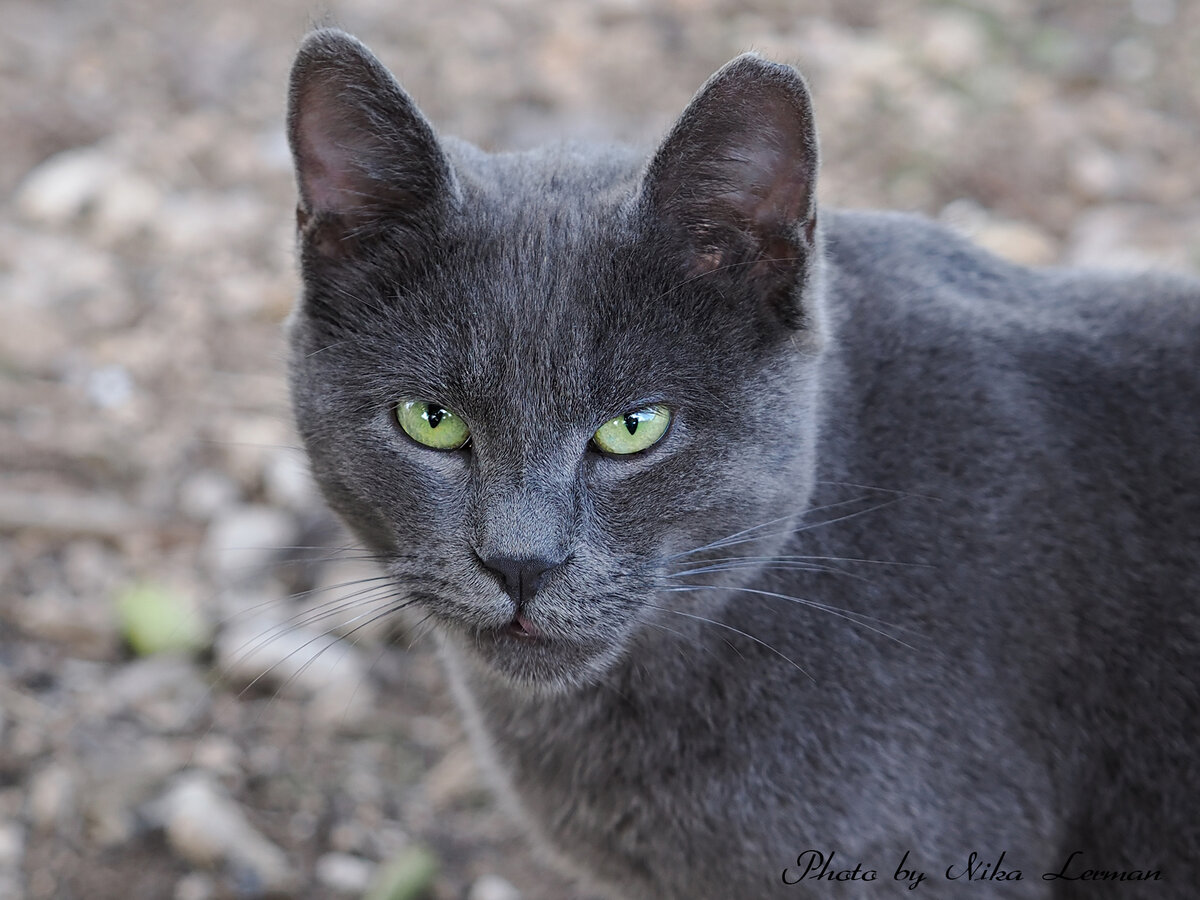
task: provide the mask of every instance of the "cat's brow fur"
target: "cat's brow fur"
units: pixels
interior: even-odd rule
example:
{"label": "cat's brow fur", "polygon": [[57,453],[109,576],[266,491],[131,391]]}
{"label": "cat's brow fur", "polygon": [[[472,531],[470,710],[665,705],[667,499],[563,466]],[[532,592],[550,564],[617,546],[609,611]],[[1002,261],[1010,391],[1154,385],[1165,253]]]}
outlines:
{"label": "cat's brow fur", "polygon": [[[436,135],[412,102],[362,45],[336,30],[308,37],[293,71],[288,130],[297,163],[303,296],[290,323],[292,392],[298,425],[326,497],[385,564],[400,600],[431,622],[470,731],[502,794],[539,840],[596,888],[630,900],[893,896],[908,893],[892,876],[906,850],[925,897],[1193,897],[1200,851],[1200,283],[1184,276],[1027,269],[998,260],[938,226],[910,216],[815,209],[816,142],[807,90],[792,69],[746,55],[717,73],[651,157],[621,147],[561,146],[498,156]],[[588,440],[604,421],[656,402],[672,409],[672,430],[649,451],[620,459],[600,454]],[[395,425],[394,406],[406,398],[438,402],[471,425],[468,448],[445,453],[418,445]],[[496,557],[555,561],[522,612],[543,637],[512,637],[516,603],[484,560]],[[783,880],[809,848],[879,873],[876,883]],[[1157,882],[1043,880],[1079,849],[1090,869],[1162,871]],[[1022,880],[967,884],[944,871],[1001,854]]]}

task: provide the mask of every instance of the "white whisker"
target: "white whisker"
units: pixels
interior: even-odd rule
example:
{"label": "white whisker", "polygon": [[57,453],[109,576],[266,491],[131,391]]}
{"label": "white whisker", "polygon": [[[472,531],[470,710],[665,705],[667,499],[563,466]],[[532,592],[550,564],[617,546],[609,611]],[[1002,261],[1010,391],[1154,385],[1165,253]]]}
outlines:
{"label": "white whisker", "polygon": [[647,604],[650,608],[680,616],[728,630],[753,641],[787,662],[815,683],[815,679],[801,666],[789,657],[768,643],[757,637],[742,630],[723,622],[694,614],[652,604]]}
{"label": "white whisker", "polygon": [[834,607],[812,600],[754,588],[731,586],[705,585],[679,586],[665,587],[657,589],[673,592],[685,592],[691,590],[727,590],[780,599],[826,612],[867,629],[909,649],[918,652],[916,648],[894,636],[870,624],[873,621],[890,628],[894,628],[904,631],[912,631],[903,626],[877,619],[868,615]]}

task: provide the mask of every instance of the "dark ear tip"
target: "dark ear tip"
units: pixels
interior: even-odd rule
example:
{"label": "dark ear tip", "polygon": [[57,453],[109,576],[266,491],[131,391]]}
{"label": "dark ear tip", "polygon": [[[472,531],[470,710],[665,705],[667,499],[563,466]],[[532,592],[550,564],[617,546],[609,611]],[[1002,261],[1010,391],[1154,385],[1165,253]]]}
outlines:
{"label": "dark ear tip", "polygon": [[293,74],[298,73],[315,64],[319,65],[349,58],[370,59],[374,57],[363,43],[348,33],[332,26],[312,30],[304,37],[298,50],[293,68]]}
{"label": "dark ear tip", "polygon": [[776,65],[756,51],[746,51],[735,57],[721,68],[728,70],[738,68],[752,69]]}
{"label": "dark ear tip", "polygon": [[300,48],[301,52],[311,49],[319,50],[327,48],[351,46],[361,46],[361,42],[344,30],[334,27],[321,27],[309,31],[302,40]]}
{"label": "dark ear tip", "polygon": [[739,81],[750,81],[765,82],[788,87],[793,90],[807,94],[807,85],[801,73],[793,66],[765,58],[755,51],[749,51],[741,54],[724,65],[712,78],[712,82]]}

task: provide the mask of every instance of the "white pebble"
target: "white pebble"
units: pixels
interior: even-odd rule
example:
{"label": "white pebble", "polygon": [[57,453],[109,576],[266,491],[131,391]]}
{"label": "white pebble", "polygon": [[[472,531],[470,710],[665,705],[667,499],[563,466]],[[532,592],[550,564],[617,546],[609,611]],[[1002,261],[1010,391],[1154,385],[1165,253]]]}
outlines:
{"label": "white pebble", "polygon": [[0,822],[0,873],[6,872],[10,870],[15,871],[19,868],[24,855],[25,845],[25,838],[23,829],[15,823],[6,823]]}
{"label": "white pebble", "polygon": [[179,509],[189,518],[199,520],[209,520],[222,511],[237,504],[239,497],[239,487],[224,473],[209,469],[203,469],[190,474],[180,485],[178,499]]}
{"label": "white pebble", "polygon": [[196,745],[192,755],[192,763],[196,767],[222,777],[234,777],[241,774],[244,756],[240,748],[229,738],[221,734],[213,733],[200,740]]}
{"label": "white pebble", "polygon": [[127,369],[117,364],[110,364],[94,369],[87,374],[84,384],[88,399],[101,409],[114,409],[126,404],[134,397],[135,387],[132,377]]}
{"label": "white pebble", "polygon": [[156,222],[163,199],[161,191],[146,178],[131,172],[119,172],[108,183],[97,199],[96,218],[96,229],[99,237],[112,241],[121,240]]}
{"label": "white pebble", "polygon": [[315,863],[315,872],[318,882],[325,887],[341,893],[358,895],[367,890],[378,867],[376,863],[359,856],[345,853],[331,852],[320,857]]}
{"label": "white pebble", "polygon": [[217,892],[217,887],[213,878],[206,873],[192,872],[182,877],[176,883],[173,895],[173,900],[213,900]]}
{"label": "white pebble", "polygon": [[112,155],[102,148],[92,146],[71,149],[52,156],[29,173],[19,188],[15,197],[17,209],[29,220],[46,225],[61,226],[82,215],[98,198],[108,182],[116,175],[119,167]]}
{"label": "white pebble", "polygon": [[521,900],[522,896],[519,890],[506,880],[498,875],[489,874],[481,877],[475,881],[470,890],[467,900]]}
{"label": "white pebble", "polygon": [[194,865],[202,867],[226,866],[238,871],[253,883],[255,889],[264,893],[288,890],[296,886],[297,880],[285,854],[250,824],[240,807],[208,776],[195,773],[182,775],[156,806],[170,844],[179,855]]}
{"label": "white pebble", "polygon": [[67,766],[59,764],[50,764],[32,776],[28,797],[28,812],[31,824],[38,830],[53,831],[68,824],[75,818],[77,791],[75,776]]}
{"label": "white pebble", "polygon": [[24,893],[22,886],[22,863],[25,847],[25,837],[22,828],[14,823],[0,822],[0,900],[22,900]]}

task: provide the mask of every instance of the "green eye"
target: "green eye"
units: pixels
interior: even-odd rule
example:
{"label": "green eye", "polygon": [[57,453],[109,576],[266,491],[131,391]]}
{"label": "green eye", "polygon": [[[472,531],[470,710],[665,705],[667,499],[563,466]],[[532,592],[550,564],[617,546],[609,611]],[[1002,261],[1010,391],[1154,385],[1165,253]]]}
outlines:
{"label": "green eye", "polygon": [[593,440],[597,447],[602,451],[613,454],[627,455],[644,451],[659,441],[667,431],[671,418],[669,410],[664,406],[657,404],[610,419],[596,431]]}
{"label": "green eye", "polygon": [[470,435],[469,427],[457,414],[434,402],[422,400],[400,402],[395,411],[397,422],[409,436],[419,443],[432,448],[443,450],[453,450],[464,446]]}

